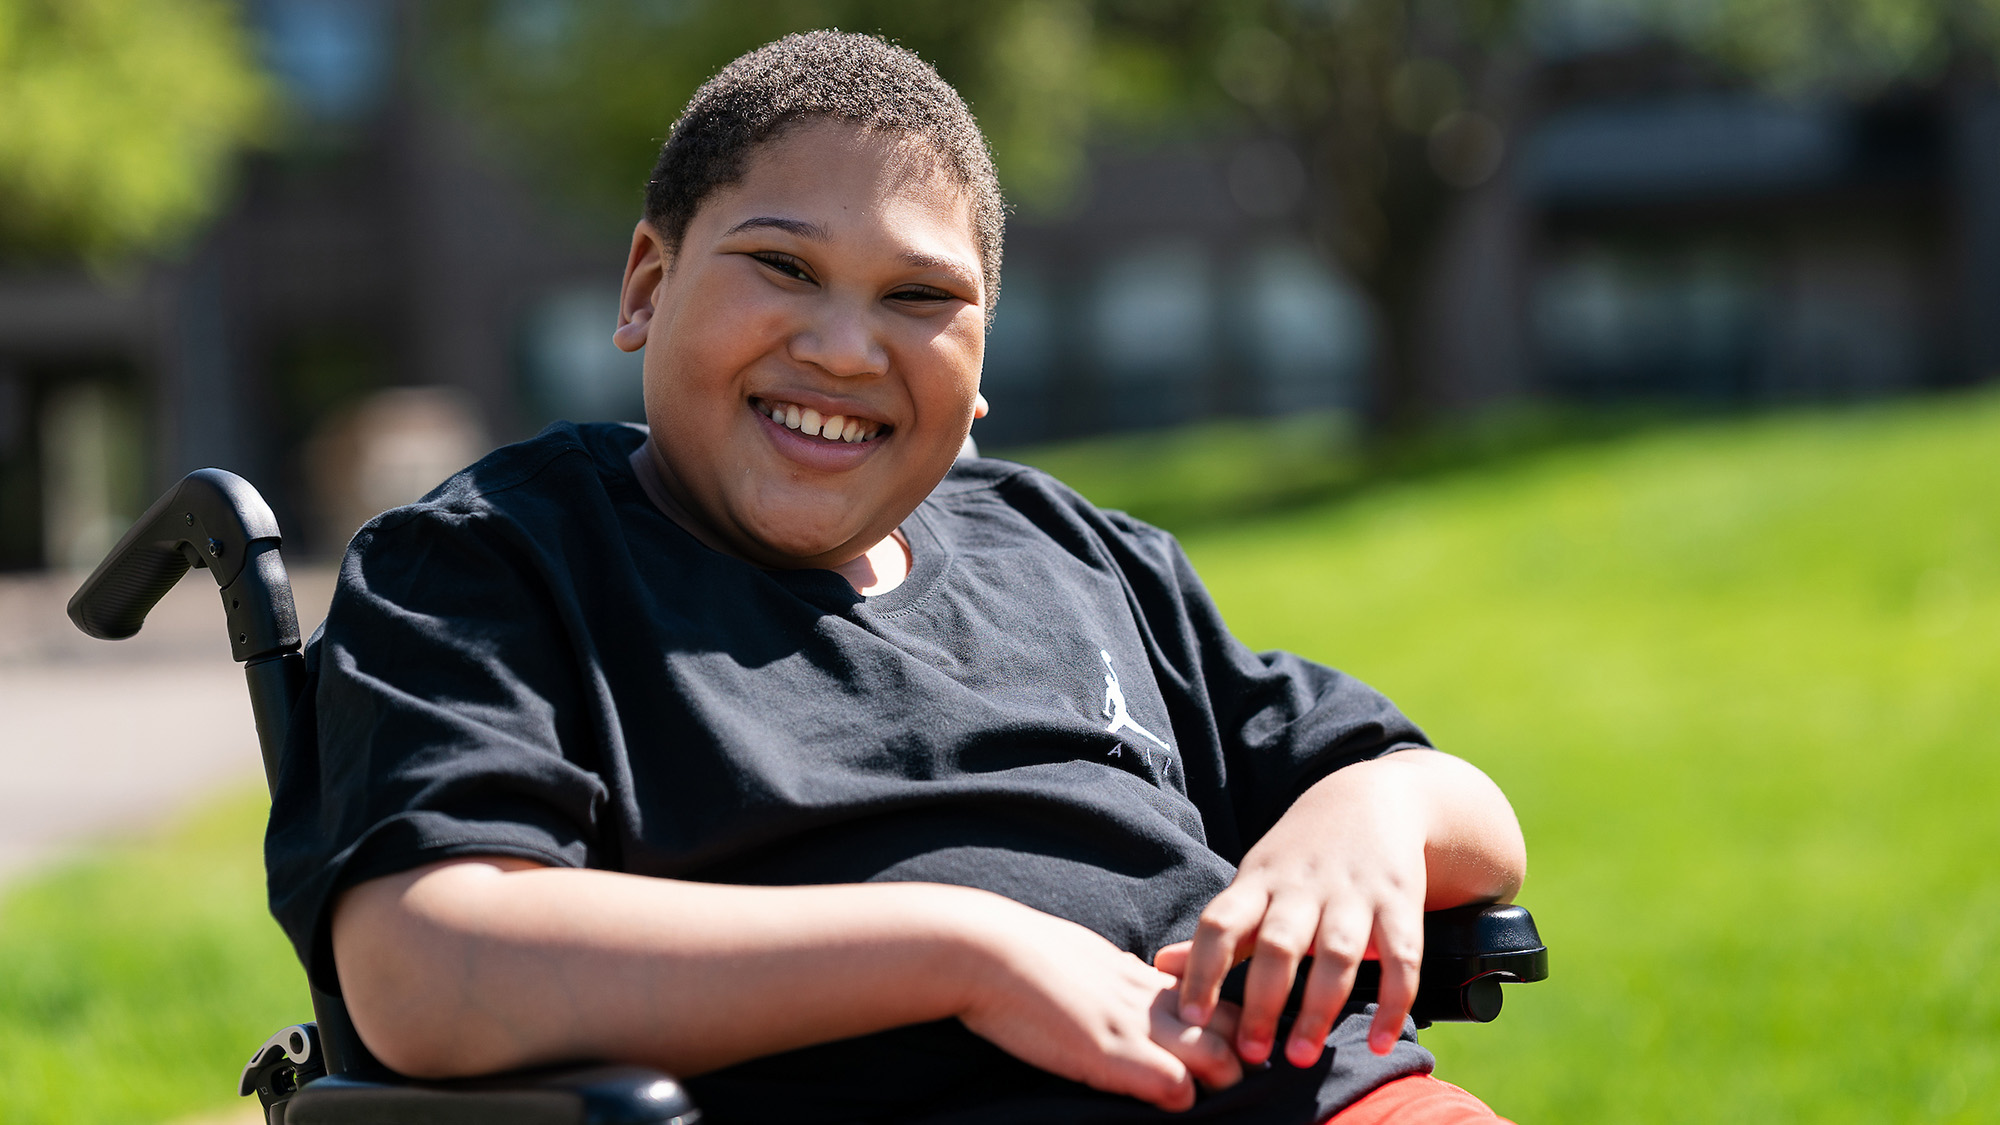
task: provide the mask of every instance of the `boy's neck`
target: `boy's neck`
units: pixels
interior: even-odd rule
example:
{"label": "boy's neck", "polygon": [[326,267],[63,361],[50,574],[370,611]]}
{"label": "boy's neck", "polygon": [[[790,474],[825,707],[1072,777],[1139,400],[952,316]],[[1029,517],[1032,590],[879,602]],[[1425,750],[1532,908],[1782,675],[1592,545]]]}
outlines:
{"label": "boy's neck", "polygon": [[[913,562],[907,540],[898,529],[854,559],[829,569],[843,576],[863,597],[884,594],[901,585],[910,572]],[[657,509],[703,545],[722,554],[737,557],[696,521],[675,499],[665,484],[648,439],[635,450],[629,460],[642,490]]]}

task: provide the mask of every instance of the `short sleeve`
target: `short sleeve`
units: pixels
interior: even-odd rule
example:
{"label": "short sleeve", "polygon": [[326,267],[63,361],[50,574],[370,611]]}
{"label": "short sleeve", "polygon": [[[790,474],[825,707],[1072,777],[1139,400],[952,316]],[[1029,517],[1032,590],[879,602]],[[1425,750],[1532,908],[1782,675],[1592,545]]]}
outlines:
{"label": "short sleeve", "polygon": [[325,625],[308,649],[308,680],[281,767],[266,846],[272,910],[294,943],[316,988],[337,994],[328,933],[331,905],[346,887],[441,859],[482,854],[517,856],[556,866],[585,867],[599,859],[594,839],[608,791],[598,775],[572,758],[589,740],[577,656],[558,601],[538,576],[531,547],[495,530],[494,521],[430,507],[392,512],[359,533],[346,556]]}
{"label": "short sleeve", "polygon": [[1426,735],[1379,692],[1352,676],[1287,652],[1255,652],[1235,638],[1178,542],[1169,534],[1118,513],[1105,514],[1116,532],[1112,541],[1143,622],[1177,733],[1182,733],[1184,749],[1193,744],[1186,733],[1202,734],[1212,753],[1206,762],[1191,754],[1186,762],[1191,797],[1202,811],[1212,849],[1236,863],[1307,788],[1342,767],[1403,749],[1428,746]]}

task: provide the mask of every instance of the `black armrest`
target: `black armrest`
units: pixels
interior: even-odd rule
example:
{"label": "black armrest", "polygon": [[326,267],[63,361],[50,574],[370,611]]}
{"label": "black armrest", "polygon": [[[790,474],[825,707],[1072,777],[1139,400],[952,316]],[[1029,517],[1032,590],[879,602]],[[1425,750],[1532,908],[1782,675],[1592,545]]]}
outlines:
{"label": "black armrest", "polygon": [[309,1082],[283,1104],[279,1125],[696,1125],[702,1117],[679,1084],[659,1072],[644,1068],[596,1066],[524,1072],[484,1079],[443,1082],[377,1083],[334,1075]]}
{"label": "black armrest", "polygon": [[1425,949],[1418,999],[1411,1013],[1421,1027],[1441,1021],[1489,1022],[1498,1016],[1502,1005],[1501,983],[1534,983],[1548,977],[1547,954],[1531,915],[1524,907],[1475,904],[1426,914]]}

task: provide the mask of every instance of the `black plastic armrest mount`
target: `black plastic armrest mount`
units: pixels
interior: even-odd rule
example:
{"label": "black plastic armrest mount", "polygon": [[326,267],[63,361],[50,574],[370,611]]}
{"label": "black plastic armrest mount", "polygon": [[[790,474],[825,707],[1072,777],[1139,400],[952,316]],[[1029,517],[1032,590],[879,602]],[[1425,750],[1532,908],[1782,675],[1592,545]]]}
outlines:
{"label": "black plastic armrest mount", "polygon": [[254,1052],[240,1076],[239,1095],[257,1094],[271,1125],[381,1125],[398,1121],[415,1125],[683,1125],[697,1125],[702,1115],[678,1084],[660,1072],[638,1067],[594,1066],[536,1069],[481,1079],[449,1082],[375,1081],[344,1074],[328,1075],[328,1060],[317,1025],[308,1023],[281,1029]]}
{"label": "black plastic armrest mount", "polygon": [[445,1082],[374,1083],[338,1075],[321,1078],[302,1087],[283,1107],[283,1125],[379,1125],[390,1122],[430,1125],[698,1125],[702,1116],[680,1085],[661,1073],[641,1067],[597,1066],[522,1072],[486,1079]]}

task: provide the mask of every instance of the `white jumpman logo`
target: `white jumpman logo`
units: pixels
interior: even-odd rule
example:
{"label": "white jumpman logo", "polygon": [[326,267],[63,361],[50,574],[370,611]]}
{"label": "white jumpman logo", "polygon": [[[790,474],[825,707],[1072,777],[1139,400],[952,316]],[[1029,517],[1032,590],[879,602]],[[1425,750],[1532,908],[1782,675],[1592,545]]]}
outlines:
{"label": "white jumpman logo", "polygon": [[1135,722],[1128,713],[1126,702],[1110,654],[1104,650],[1099,650],[1107,670],[1105,700],[1102,710],[1103,716],[1111,720],[1107,732],[1114,733],[1123,730],[1129,730],[1152,742],[1164,751],[1171,753],[1171,748],[1159,738]]}

